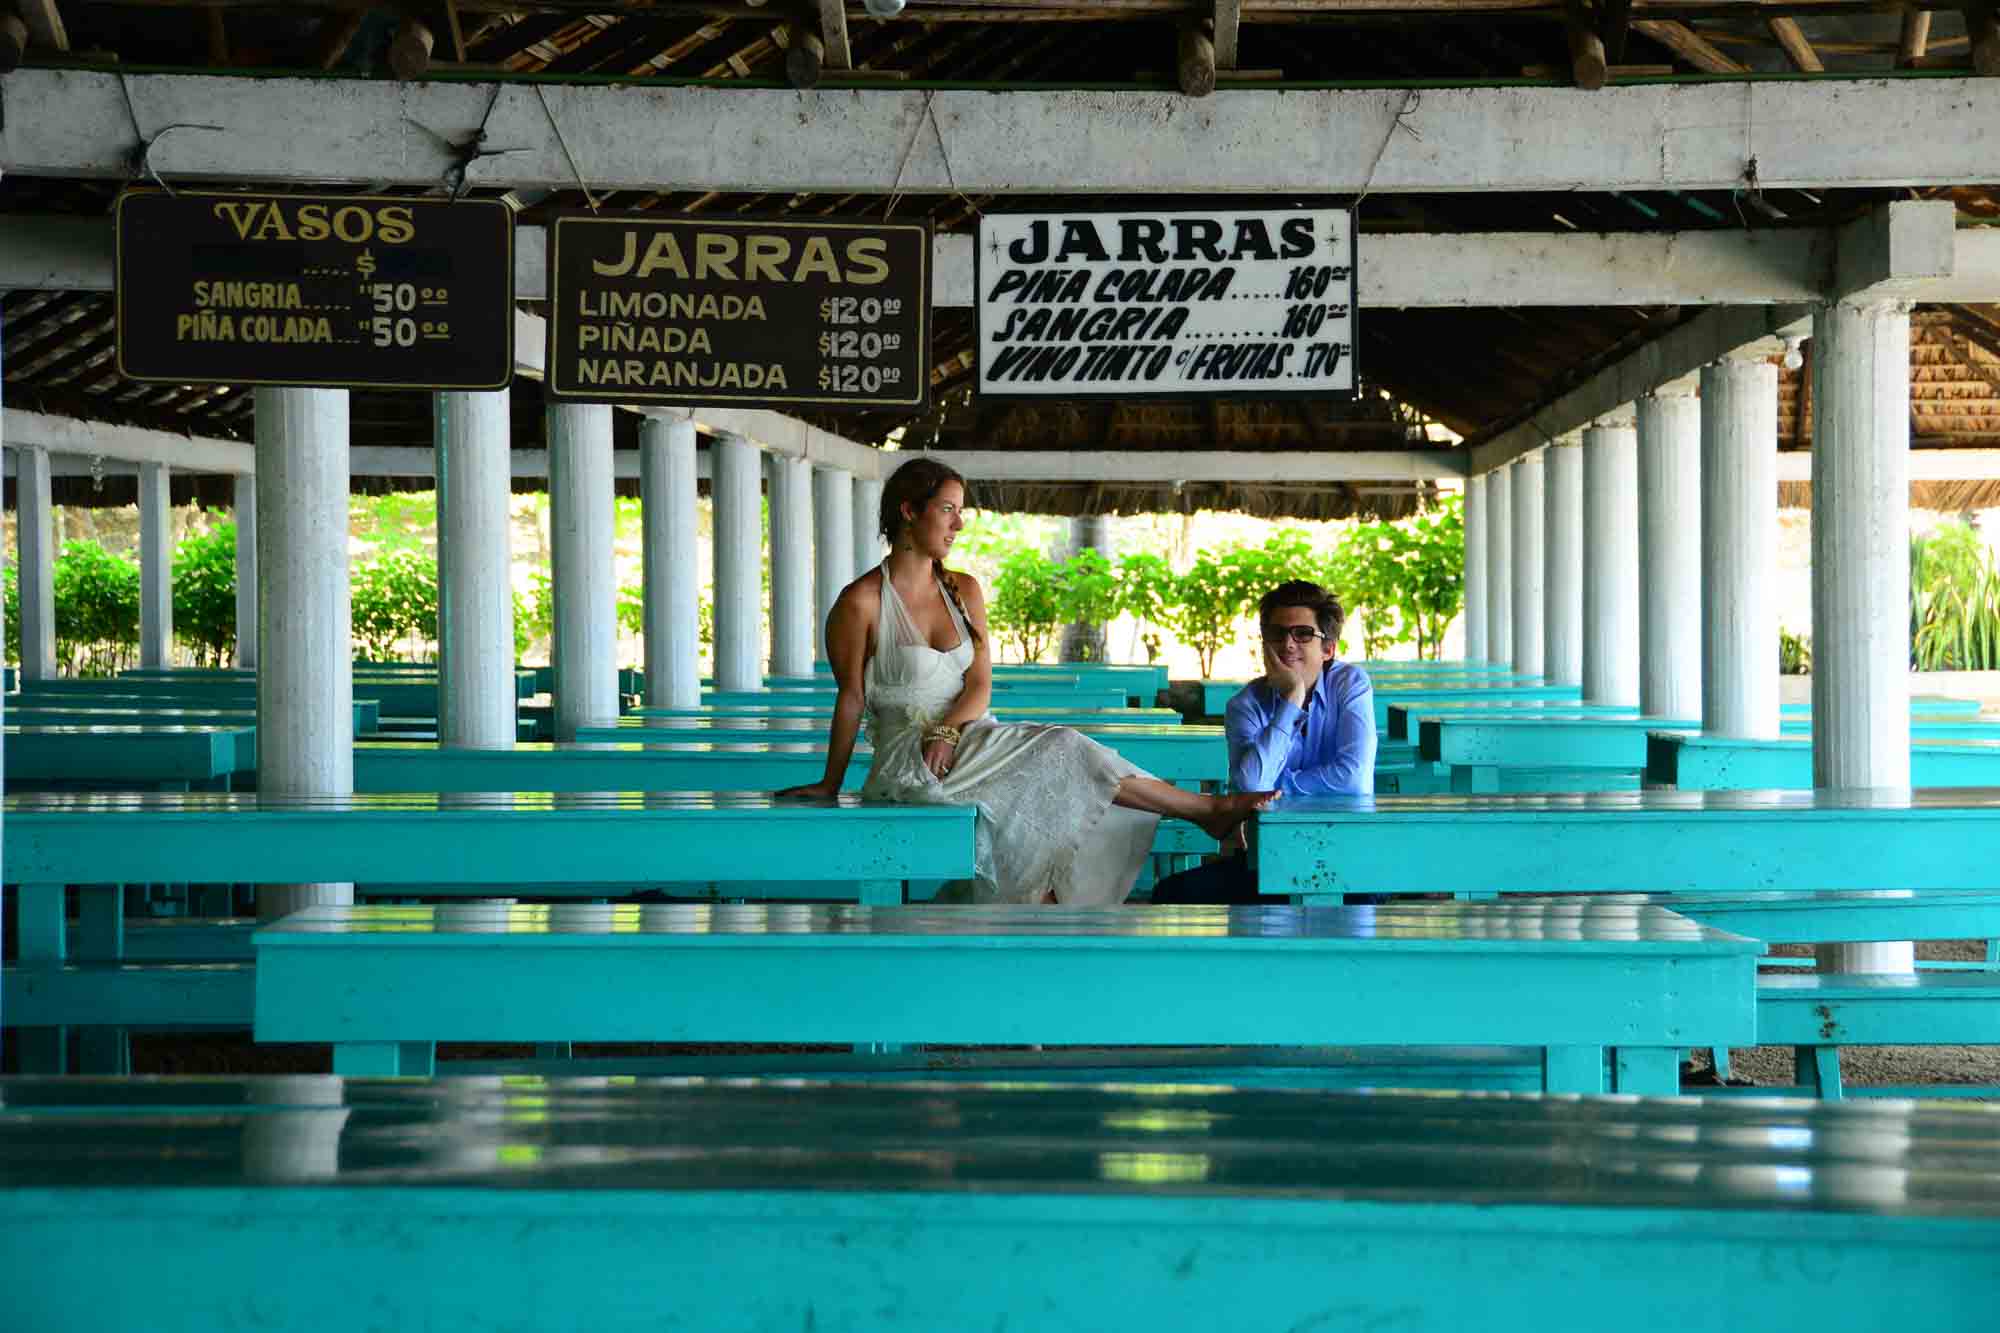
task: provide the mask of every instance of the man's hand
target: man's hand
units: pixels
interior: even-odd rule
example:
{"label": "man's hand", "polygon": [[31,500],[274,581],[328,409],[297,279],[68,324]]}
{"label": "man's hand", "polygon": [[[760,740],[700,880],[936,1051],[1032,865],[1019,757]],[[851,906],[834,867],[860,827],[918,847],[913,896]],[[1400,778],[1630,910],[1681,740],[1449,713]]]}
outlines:
{"label": "man's hand", "polygon": [[1265,679],[1273,692],[1289,698],[1294,705],[1302,707],[1307,693],[1307,683],[1302,672],[1286,665],[1279,659],[1270,646],[1264,646]]}

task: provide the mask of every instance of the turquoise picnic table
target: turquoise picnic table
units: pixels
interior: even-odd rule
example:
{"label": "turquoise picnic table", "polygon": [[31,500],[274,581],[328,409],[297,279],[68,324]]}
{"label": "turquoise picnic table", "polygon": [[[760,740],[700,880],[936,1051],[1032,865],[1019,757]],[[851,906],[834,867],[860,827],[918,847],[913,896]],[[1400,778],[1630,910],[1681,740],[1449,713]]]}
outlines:
{"label": "turquoise picnic table", "polygon": [[[637,707],[626,712],[619,721],[637,727],[652,719],[753,719],[812,720],[824,730],[833,714],[831,698],[807,703],[762,702],[735,704],[712,704],[684,707]],[[1166,708],[1080,707],[1061,705],[1050,707],[1021,707],[1010,702],[989,709],[998,721],[1083,725],[1111,722],[1151,725],[1179,725],[1183,718],[1178,711]]]}
{"label": "turquoise picnic table", "polygon": [[[1811,738],[1784,737],[1767,740],[1743,740],[1655,731],[1646,738],[1644,765],[1647,782],[1689,790],[1809,787],[1813,785]],[[1922,787],[2000,787],[2000,729],[1976,739],[1931,739],[1914,736],[1910,749],[1912,786]]]}
{"label": "turquoise picnic table", "polygon": [[[1376,701],[1378,732],[1386,723],[1385,698],[1391,701],[1433,702],[1458,698],[1499,698],[1511,700],[1555,699],[1579,700],[1581,688],[1544,686],[1540,677],[1514,675],[1510,673],[1428,673],[1404,677],[1371,675]],[[1219,716],[1225,711],[1229,699],[1244,688],[1248,681],[1205,680],[1200,682],[1204,716]]]}
{"label": "turquoise picnic table", "polygon": [[[1004,688],[996,686],[992,696],[994,704],[1018,708],[1083,710],[1120,709],[1126,707],[1126,695],[1121,688],[1056,687],[1048,688],[1024,684]],[[815,705],[830,709],[838,694],[833,688],[772,691],[726,691],[703,689],[699,701],[705,705]]]}
{"label": "turquoise picnic table", "polygon": [[[164,706],[139,697],[122,702],[103,700],[47,703],[38,697],[24,700],[6,699],[4,717],[7,723],[20,725],[131,726],[149,727],[180,726],[240,728],[256,726],[257,718],[254,702],[248,707]],[[352,705],[353,726],[356,737],[377,733],[380,725],[380,706],[373,700],[356,700]]]}
{"label": "turquoise picnic table", "polygon": [[409,1327],[470,1330],[512,1311],[538,1328],[638,1333],[670,1320],[693,1329],[1033,1328],[1062,1318],[1091,1329],[1393,1327],[1406,1333],[1523,1333],[1584,1328],[1670,1306],[1679,1333],[1729,1333],[1744,1322],[1742,1301],[1676,1298],[1691,1279],[1718,1292],[1753,1292],[1771,1322],[1829,1333],[1985,1333],[2000,1297],[2000,1146],[1989,1110],[1919,1104],[1328,1093],[1034,1083],[862,1085],[797,1080],[287,1078],[0,1079],[1,1230],[34,1240],[0,1250],[0,1280],[20,1329],[146,1328],[151,1333],[213,1333],[251,1312],[270,1333],[360,1333],[381,1327],[383,1302]]}
{"label": "turquoise picnic table", "polygon": [[[189,679],[149,679],[118,677],[99,680],[58,679],[23,683],[22,703],[91,701],[176,707],[257,707],[257,689],[254,680],[243,678]],[[384,717],[416,717],[436,719],[438,688],[436,680],[411,680],[392,676],[354,680],[353,698],[375,702]]]}
{"label": "turquoise picnic table", "polygon": [[[621,718],[609,725],[581,727],[576,740],[594,742],[709,741],[716,742],[797,742],[824,743],[829,733],[830,716],[736,716]],[[1180,715],[1164,710],[1169,721],[1153,715],[1127,717],[1111,709],[1102,713],[1059,716],[1047,720],[1054,724],[1070,726],[1087,734],[1150,734],[1162,728],[1181,730]],[[1222,736],[1219,728],[1192,728],[1196,735]],[[1043,722],[1043,719],[997,719]],[[1122,710],[1126,714],[1136,714],[1141,710]]]}
{"label": "turquoise picnic table", "polygon": [[1262,891],[1321,901],[1346,893],[1700,892],[1808,889],[2000,889],[2000,864],[1966,849],[2000,844],[2000,793],[1990,789],[1909,790],[1659,791],[1509,795],[1347,797],[1288,801],[1256,817],[1253,838]]}
{"label": "turquoise picnic table", "polygon": [[[257,673],[253,668],[175,668],[134,668],[123,670],[113,679],[152,682],[233,683],[254,685]],[[358,662],[353,665],[352,678],[357,682],[391,684],[436,684],[439,675],[437,663],[367,664]],[[537,692],[537,677],[533,670],[517,668],[513,672],[517,697],[530,697]]]}
{"label": "turquoise picnic table", "polygon": [[256,771],[255,727],[9,725],[5,727],[5,779],[10,788],[57,785],[130,786],[162,790],[216,787],[226,790],[233,773]]}
{"label": "turquoise picnic table", "polygon": [[307,908],[257,931],[257,1039],[334,1043],[336,1073],[429,1073],[435,1041],[627,1041],[1280,1046],[1529,1045],[1547,1049],[1544,1080],[1549,1091],[1602,1092],[1609,1054],[1623,1092],[1676,1093],[1679,1046],[1748,1043],[1755,1035],[1752,983],[1757,942],[1700,927],[1671,911],[1570,899],[1536,903],[1402,904],[1386,909],[742,906],[557,904],[534,912],[495,906]]}

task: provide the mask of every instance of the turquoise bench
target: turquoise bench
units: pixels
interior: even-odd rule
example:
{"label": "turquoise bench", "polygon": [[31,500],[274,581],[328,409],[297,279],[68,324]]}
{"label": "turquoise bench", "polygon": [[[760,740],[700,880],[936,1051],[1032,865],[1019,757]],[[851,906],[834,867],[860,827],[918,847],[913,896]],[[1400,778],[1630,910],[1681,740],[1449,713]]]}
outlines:
{"label": "turquoise bench", "polygon": [[[1388,709],[1385,735],[1392,739],[1415,739],[1417,718],[1549,721],[1611,720],[1646,721],[1636,707],[1543,701],[1461,702],[1443,706],[1391,702]],[[1912,735],[1934,738],[1975,738],[2000,734],[2000,720],[1978,722],[1980,703],[1976,700],[1951,699],[1940,696],[1916,696],[1912,702]],[[1808,704],[1781,705],[1781,729],[1788,734],[1810,734],[1810,708]],[[1652,723],[1657,727],[1700,730],[1699,719],[1659,719]]]}
{"label": "turquoise bench", "polygon": [[[616,725],[583,727],[577,740],[596,742],[702,741],[711,742],[802,742],[823,744],[829,734],[830,716],[785,717],[781,716],[719,715],[702,717],[658,718],[621,718]],[[1108,710],[1102,713],[1073,715],[1058,722],[1092,734],[1150,734],[1164,727],[1177,730],[1181,725],[1180,715],[1169,712],[1164,722],[1151,710],[1123,710],[1126,715]],[[1219,729],[1203,729],[1219,736]]]}
{"label": "turquoise bench", "polygon": [[[826,805],[776,801],[766,796],[674,793],[366,796],[312,799],[213,793],[165,794],[23,794],[5,798],[0,878],[17,889],[19,962],[7,968],[0,1016],[14,1024],[22,986],[62,1000],[35,1010],[78,1026],[199,1025],[213,1021],[213,987],[233,985],[216,969],[136,968],[125,960],[121,884],[166,881],[198,884],[354,882],[430,893],[444,885],[506,885],[542,894],[602,896],[590,886],[695,882],[783,883],[791,894],[834,891],[869,901],[901,901],[904,882],[962,878],[972,873],[974,808],[881,805],[847,797]],[[35,1061],[61,1068],[62,1034],[44,1031],[31,1043]],[[79,888],[74,948],[64,910],[65,885]],[[178,985],[188,998],[185,1013],[159,997]],[[102,1069],[107,1056],[83,1056]]]}
{"label": "turquoise bench", "polygon": [[[741,719],[810,719],[824,731],[832,718],[832,699],[805,704],[766,703],[701,705],[689,707],[636,707],[622,714],[621,725],[640,726],[651,720],[685,719],[719,721]],[[1082,726],[1105,722],[1156,725],[1179,725],[1183,719],[1176,710],[1115,707],[1076,707],[1067,705],[1024,707],[1007,704],[990,709],[996,720]]]}
{"label": "turquoise bench", "polygon": [[[1655,733],[1646,740],[1645,773],[1647,782],[1689,790],[1809,787],[1813,785],[1811,739],[1785,738],[1755,741]],[[1911,781],[1916,787],[2000,787],[2000,739],[1952,741],[1913,741],[1911,748]]]}
{"label": "turquoise bench", "polygon": [[[1505,691],[1508,697],[1539,698],[1535,690],[1557,688],[1563,691],[1552,697],[1576,699],[1581,692],[1573,687],[1544,687],[1538,677],[1520,676],[1507,672],[1476,672],[1426,673],[1405,676],[1369,674],[1379,700],[1386,694],[1437,693],[1453,696],[1470,692],[1474,698],[1495,691]],[[1200,683],[1205,715],[1215,716],[1223,714],[1229,700],[1246,685],[1247,681],[1204,680]],[[1384,724],[1382,705],[1378,702],[1377,730]]]}
{"label": "turquoise bench", "polygon": [[336,1073],[431,1073],[435,1041],[636,1041],[1014,1044],[1531,1045],[1549,1048],[1545,1084],[1554,1091],[1602,1092],[1607,1052],[1614,1052],[1622,1091],[1676,1093],[1679,1045],[1739,1044],[1755,1034],[1751,980],[1757,943],[1701,928],[1670,912],[1572,901],[1543,904],[1409,904],[1387,909],[957,908],[602,906],[305,909],[257,932],[257,1039],[334,1043]]}
{"label": "turquoise bench", "polygon": [[233,774],[256,772],[255,727],[192,727],[9,725],[5,729],[5,777],[9,788],[54,784],[163,789],[227,786]]}
{"label": "turquoise bench", "polygon": [[361,1333],[384,1325],[465,1330],[495,1323],[633,1333],[672,1324],[691,1329],[1045,1328],[1058,1317],[1079,1328],[1397,1329],[1399,1333],[1538,1333],[1665,1314],[1685,1333],[1740,1329],[1742,1300],[1678,1298],[1690,1281],[1718,1293],[1750,1293],[1774,1323],[1835,1333],[1985,1333],[2000,1295],[2000,1158],[1992,1113],[1973,1107],[1426,1095],[1373,1095],[1041,1085],[834,1086],[796,1082],[298,1079],[0,1080],[0,1142],[7,1150],[0,1228],[31,1241],[0,1250],[0,1280],[22,1330],[108,1328],[204,1333],[254,1320],[271,1333]]}
{"label": "turquoise bench", "polygon": [[[135,668],[121,671],[115,680],[154,683],[188,682],[204,685],[218,684],[254,687],[257,673],[253,669],[231,668],[178,668]],[[357,683],[437,685],[439,674],[436,663],[370,665],[356,662],[351,677]],[[513,672],[517,697],[526,698],[537,693],[537,677],[535,671],[518,668]]]}
{"label": "turquoise bench", "polygon": [[1266,893],[1290,893],[1313,902],[1343,893],[1701,892],[1810,889],[1945,889],[2000,888],[2000,861],[1967,854],[1967,848],[2000,845],[2000,794],[1966,789],[1906,791],[1759,791],[1578,793],[1524,796],[1349,797],[1291,801],[1257,816],[1253,833],[1261,885]]}
{"label": "turquoise bench", "polygon": [[[993,705],[1017,708],[1079,710],[1122,709],[1126,706],[1126,696],[1121,688],[1051,687],[1024,685],[994,688]],[[776,691],[726,691],[703,689],[699,701],[705,705],[792,705],[831,708],[837,695],[834,689],[799,689]]]}

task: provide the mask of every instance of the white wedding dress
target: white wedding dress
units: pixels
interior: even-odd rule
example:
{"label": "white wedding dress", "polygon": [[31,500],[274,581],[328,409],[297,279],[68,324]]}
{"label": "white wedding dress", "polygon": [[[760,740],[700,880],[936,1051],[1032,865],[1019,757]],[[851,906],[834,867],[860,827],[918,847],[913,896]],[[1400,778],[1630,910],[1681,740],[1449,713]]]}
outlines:
{"label": "white wedding dress", "polygon": [[1123,779],[1145,773],[1114,752],[1068,727],[997,723],[989,714],[964,728],[950,771],[941,780],[923,763],[921,734],[926,725],[943,716],[960,694],[975,651],[966,622],[939,587],[958,633],[958,645],[947,652],[934,649],[909,615],[884,566],[875,653],[865,668],[866,732],[874,750],[871,769],[862,790],[865,797],[909,803],[977,805],[976,879],[951,887],[944,897],[983,903],[1060,903],[1075,906],[1115,905],[1125,900],[1152,845],[1159,816],[1113,805],[1114,794]]}

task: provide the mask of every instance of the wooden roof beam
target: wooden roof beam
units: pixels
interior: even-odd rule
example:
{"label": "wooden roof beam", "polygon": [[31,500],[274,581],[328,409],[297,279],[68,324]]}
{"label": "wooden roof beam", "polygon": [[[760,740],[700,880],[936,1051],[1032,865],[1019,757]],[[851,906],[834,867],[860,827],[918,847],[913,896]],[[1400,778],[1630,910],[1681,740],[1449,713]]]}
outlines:
{"label": "wooden roof beam", "polygon": [[1672,51],[1677,56],[1701,72],[1728,74],[1748,73],[1748,68],[1729,57],[1686,24],[1677,21],[1641,20],[1631,25],[1637,30]]}
{"label": "wooden roof beam", "polygon": [[2000,7],[1991,0],[1981,0],[1964,8],[1964,18],[1970,41],[1973,67],[1978,74],[1988,77],[2000,76]]}
{"label": "wooden roof beam", "polygon": [[1568,0],[1566,8],[1566,33],[1571,65],[1571,80],[1578,89],[1594,91],[1603,87],[1608,74],[1610,61],[1606,43],[1583,0]]}
{"label": "wooden roof beam", "polygon": [[1243,0],[1214,0],[1213,26],[1215,58],[1217,69],[1232,70],[1238,67],[1239,35]]}
{"label": "wooden roof beam", "polygon": [[1808,73],[1824,72],[1824,64],[1794,17],[1778,17],[1767,20],[1767,28],[1783,50],[1795,70]]}
{"label": "wooden roof beam", "polygon": [[817,0],[823,50],[821,58],[822,66],[827,69],[844,71],[853,67],[844,0]]}
{"label": "wooden roof beam", "polygon": [[1925,57],[1928,48],[1932,17],[1930,10],[1911,5],[1905,9],[1902,16],[1896,63],[1899,68],[1912,68]]}

